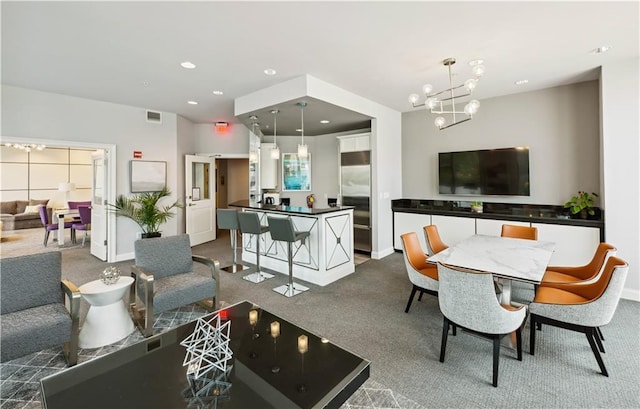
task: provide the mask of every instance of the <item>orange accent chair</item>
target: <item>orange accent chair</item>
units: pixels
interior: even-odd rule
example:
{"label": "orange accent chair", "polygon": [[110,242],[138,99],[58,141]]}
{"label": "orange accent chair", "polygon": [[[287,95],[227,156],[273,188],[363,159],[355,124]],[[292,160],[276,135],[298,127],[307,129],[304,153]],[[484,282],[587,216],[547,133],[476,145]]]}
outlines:
{"label": "orange accent chair", "polygon": [[440,236],[436,225],[428,225],[423,227],[424,232],[425,236],[425,240],[427,245],[427,252],[429,256],[433,256],[435,254],[448,248],[448,246],[442,241]]}
{"label": "orange accent chair", "polygon": [[610,256],[601,275],[596,281],[579,285],[570,283],[564,284],[555,283],[553,287],[541,284],[533,301],[529,306],[530,316],[530,354],[534,355],[535,350],[536,328],[539,323],[567,329],[585,334],[602,374],[609,376],[600,352],[604,352],[598,331],[599,327],[606,325],[611,321],[617,307],[628,271],[628,264],[620,258]]}
{"label": "orange accent chair", "polygon": [[605,264],[606,259],[611,256],[615,256],[617,250],[614,246],[607,243],[600,243],[597,248],[592,259],[588,264],[581,266],[548,266],[540,284],[548,286],[553,286],[558,283],[581,283],[592,280],[599,276]]}
{"label": "orange accent chair", "polygon": [[423,252],[415,232],[409,232],[401,235],[406,269],[410,280],[413,285],[412,290],[404,313],[408,313],[416,292],[420,291],[419,301],[422,295],[426,293],[436,296],[438,295],[438,272],[436,264],[427,263],[427,255]]}
{"label": "orange accent chair", "polygon": [[520,238],[522,239],[537,240],[537,227],[521,226],[515,225],[503,224],[501,234],[502,237]]}

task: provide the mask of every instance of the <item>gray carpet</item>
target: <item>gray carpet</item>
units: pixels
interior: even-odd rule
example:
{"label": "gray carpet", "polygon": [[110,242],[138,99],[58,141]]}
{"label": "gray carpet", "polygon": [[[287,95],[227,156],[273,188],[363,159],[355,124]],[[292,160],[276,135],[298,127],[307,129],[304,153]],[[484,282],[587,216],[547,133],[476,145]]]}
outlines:
{"label": "gray carpet", "polygon": [[[371,260],[359,265],[354,274],[325,287],[310,285],[311,290],[293,298],[284,298],[271,290],[287,281],[283,273],[260,284],[253,284],[241,279],[242,273],[232,274],[222,273],[221,300],[227,303],[249,300],[372,361],[370,381],[365,386],[375,386],[393,393],[396,398],[386,406],[361,406],[366,407],[491,408],[499,407],[537,408],[639,408],[640,401],[640,304],[622,299],[611,324],[603,328],[606,352],[603,357],[611,376],[602,376],[584,335],[557,328],[546,326],[538,333],[535,356],[529,355],[528,322],[524,330],[524,355],[522,363],[515,359],[515,351],[503,348],[501,352],[499,388],[491,387],[491,343],[463,332],[449,339],[445,363],[439,363],[442,318],[436,297],[425,295],[421,302],[415,301],[409,313],[405,315],[404,310],[411,287],[406,275],[401,254],[397,253],[380,260]],[[78,285],[93,280],[106,265],[90,255],[88,249],[72,248],[62,252],[65,275]],[[223,265],[231,263],[228,235],[221,239],[193,248],[193,253],[219,259]],[[529,287],[514,288],[514,299],[526,300],[533,293]],[[348,401],[349,409],[362,407],[352,400]],[[118,263],[126,273],[131,262]],[[368,392],[360,390],[356,397],[367,396]]]}

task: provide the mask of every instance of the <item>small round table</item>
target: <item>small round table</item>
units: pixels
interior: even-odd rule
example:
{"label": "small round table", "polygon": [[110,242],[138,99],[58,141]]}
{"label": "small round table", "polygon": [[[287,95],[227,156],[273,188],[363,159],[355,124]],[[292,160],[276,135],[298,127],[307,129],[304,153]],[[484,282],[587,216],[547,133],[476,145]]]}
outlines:
{"label": "small round table", "polygon": [[94,280],[79,287],[82,296],[90,305],[88,312],[79,335],[79,348],[96,348],[116,342],[128,336],[134,329],[133,322],[122,298],[135,280],[131,277],[120,277],[117,282],[111,285],[106,285],[100,280]]}

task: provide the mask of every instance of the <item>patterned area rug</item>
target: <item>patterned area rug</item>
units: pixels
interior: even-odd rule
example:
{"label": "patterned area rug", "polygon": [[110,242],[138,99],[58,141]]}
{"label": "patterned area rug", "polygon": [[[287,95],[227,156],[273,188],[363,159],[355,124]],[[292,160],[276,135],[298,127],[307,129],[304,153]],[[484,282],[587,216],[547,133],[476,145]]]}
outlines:
{"label": "patterned area rug", "polygon": [[[5,409],[41,409],[40,379],[64,370],[67,365],[61,349],[58,346],[0,364],[0,408]],[[381,409],[385,408],[408,409],[423,409],[418,404],[369,379],[348,400],[340,409]],[[179,325],[195,320],[207,312],[197,304],[193,304],[160,314],[154,322],[154,333],[159,333]],[[136,329],[132,334],[117,343],[94,349],[80,349],[78,363],[86,362],[142,340],[143,336]],[[198,409],[210,409],[207,405]]]}

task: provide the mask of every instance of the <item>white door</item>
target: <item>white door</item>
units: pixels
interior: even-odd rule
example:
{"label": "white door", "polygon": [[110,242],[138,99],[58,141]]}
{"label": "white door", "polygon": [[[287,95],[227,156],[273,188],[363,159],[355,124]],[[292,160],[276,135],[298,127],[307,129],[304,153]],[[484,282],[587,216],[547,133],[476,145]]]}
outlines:
{"label": "white door", "polygon": [[107,261],[107,210],[105,204],[107,197],[107,192],[108,158],[104,151],[100,150],[92,155],[92,184],[91,237],[91,254],[103,261]]}
{"label": "white door", "polygon": [[185,163],[186,233],[189,234],[191,245],[193,246],[216,239],[215,163],[215,158],[202,156],[189,155],[185,155]]}

